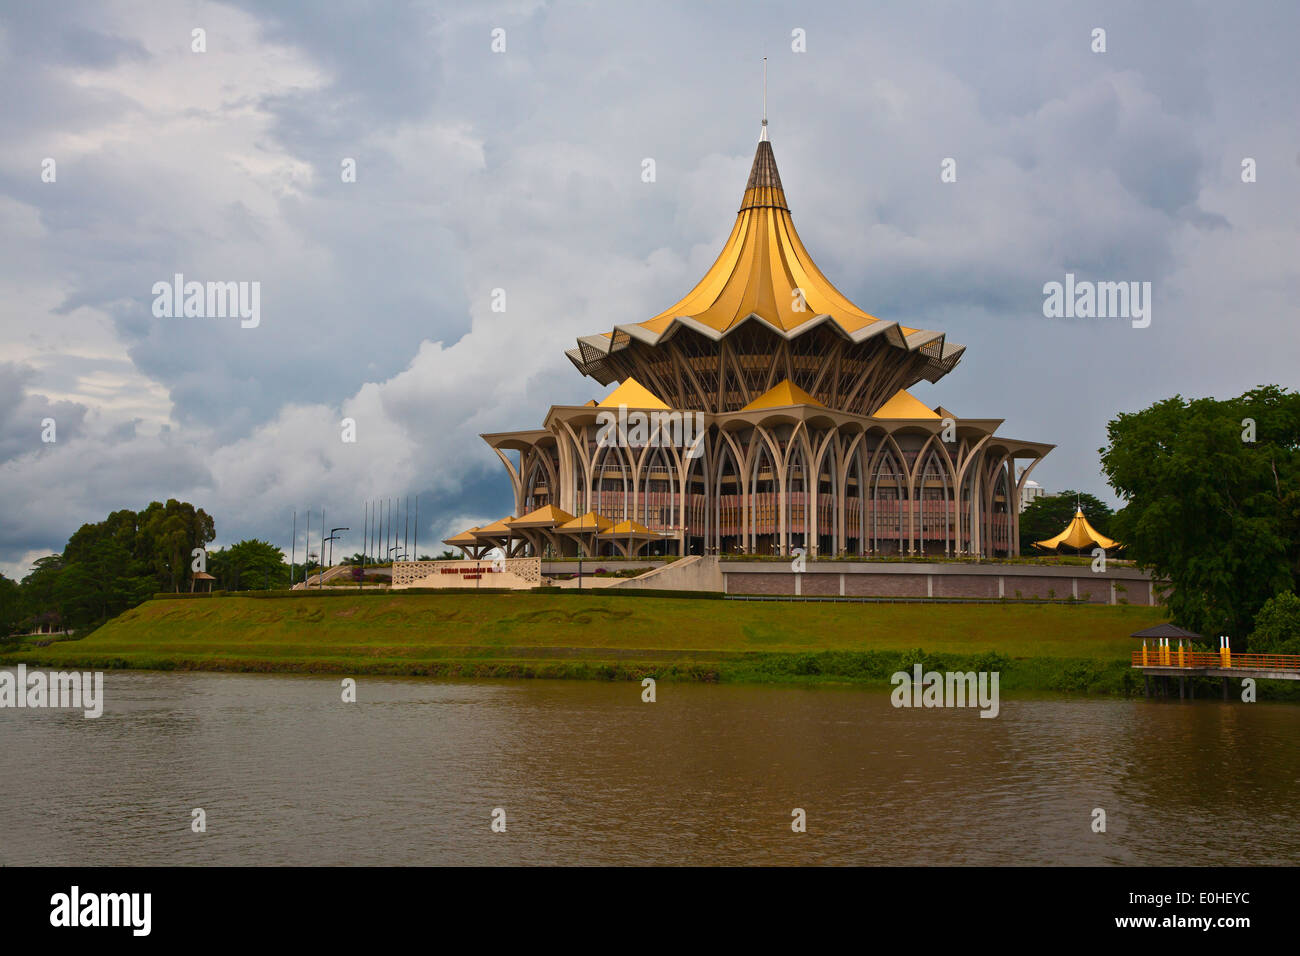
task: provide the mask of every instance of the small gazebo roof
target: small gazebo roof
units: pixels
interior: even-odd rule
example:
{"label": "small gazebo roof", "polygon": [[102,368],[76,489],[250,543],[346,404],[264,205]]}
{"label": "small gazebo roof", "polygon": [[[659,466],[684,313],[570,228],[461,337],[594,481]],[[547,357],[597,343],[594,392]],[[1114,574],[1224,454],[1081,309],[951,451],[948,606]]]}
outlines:
{"label": "small gazebo roof", "polygon": [[1088,523],[1081,509],[1078,509],[1068,525],[1061,533],[1047,540],[1034,542],[1035,547],[1051,550],[1063,545],[1080,550],[1093,544],[1106,549],[1122,546],[1117,542],[1099,533]]}
{"label": "small gazebo roof", "polygon": [[1203,639],[1202,635],[1169,623],[1163,623],[1134,633],[1130,637],[1142,639],[1160,638]]}
{"label": "small gazebo roof", "polygon": [[198,572],[193,575],[193,580],[216,580],[214,576],[205,572]]}

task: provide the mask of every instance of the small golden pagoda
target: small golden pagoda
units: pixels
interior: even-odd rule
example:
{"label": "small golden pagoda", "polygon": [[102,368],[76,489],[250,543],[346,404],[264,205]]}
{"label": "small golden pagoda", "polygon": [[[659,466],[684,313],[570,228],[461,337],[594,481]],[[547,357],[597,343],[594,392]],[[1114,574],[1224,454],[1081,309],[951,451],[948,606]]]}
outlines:
{"label": "small golden pagoda", "polygon": [[1063,545],[1078,550],[1096,547],[1107,549],[1123,547],[1119,543],[1097,532],[1088,522],[1080,507],[1066,528],[1059,534],[1047,540],[1034,542],[1034,546],[1048,550],[1054,550]]}

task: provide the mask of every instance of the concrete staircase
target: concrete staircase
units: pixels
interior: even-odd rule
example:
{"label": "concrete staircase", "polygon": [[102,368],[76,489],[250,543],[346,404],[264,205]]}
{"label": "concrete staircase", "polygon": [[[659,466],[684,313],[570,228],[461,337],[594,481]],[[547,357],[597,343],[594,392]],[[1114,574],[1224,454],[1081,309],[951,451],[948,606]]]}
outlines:
{"label": "concrete staircase", "polygon": [[645,573],[634,578],[618,580],[612,587],[624,589],[692,591],[723,591],[724,585],[719,559],[715,556],[691,555]]}

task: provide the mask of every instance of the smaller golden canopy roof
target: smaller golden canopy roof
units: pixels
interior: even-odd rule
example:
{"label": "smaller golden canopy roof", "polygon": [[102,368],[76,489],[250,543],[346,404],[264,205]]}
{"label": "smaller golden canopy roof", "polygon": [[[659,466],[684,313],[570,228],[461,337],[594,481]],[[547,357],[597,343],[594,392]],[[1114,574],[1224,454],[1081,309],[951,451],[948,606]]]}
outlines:
{"label": "smaller golden canopy roof", "polygon": [[604,399],[598,403],[598,407],[613,407],[624,406],[628,408],[666,410],[670,407],[661,399],[648,389],[633,378],[629,377],[624,381]]}
{"label": "smaller golden canopy roof", "polygon": [[1092,546],[1098,546],[1105,549],[1120,547],[1119,543],[1097,532],[1087,521],[1081,509],[1079,509],[1064,531],[1050,539],[1033,543],[1037,547],[1050,550],[1063,545],[1079,550]]}
{"label": "smaller golden canopy roof", "polygon": [[499,520],[477,529],[473,532],[477,538],[502,538],[511,536],[513,532],[509,525],[510,522],[516,520],[515,516],[508,516]]}
{"label": "smaller golden canopy roof", "polygon": [[478,543],[474,533],[480,529],[473,527],[458,534],[443,540],[443,543],[452,546],[472,546]]}
{"label": "smaller golden canopy roof", "polygon": [[800,387],[785,379],[743,407],[740,411],[752,411],[794,405],[812,405],[820,407],[826,407]]}
{"label": "smaller golden canopy roof", "polygon": [[598,537],[656,537],[655,533],[645,526],[635,521],[625,520],[604,531],[600,532]]}
{"label": "smaller golden canopy roof", "polygon": [[873,413],[872,417],[886,419],[923,419],[936,420],[941,417],[934,411],[926,406],[904,389],[901,389],[882,406]]}
{"label": "smaller golden canopy roof", "polygon": [[541,527],[548,528],[571,521],[574,516],[553,505],[545,505],[520,518],[507,522],[511,528],[534,528]]}
{"label": "smaller golden canopy roof", "polygon": [[560,532],[571,533],[597,532],[607,530],[613,526],[613,521],[593,511],[590,511],[580,517],[574,518],[555,529]]}

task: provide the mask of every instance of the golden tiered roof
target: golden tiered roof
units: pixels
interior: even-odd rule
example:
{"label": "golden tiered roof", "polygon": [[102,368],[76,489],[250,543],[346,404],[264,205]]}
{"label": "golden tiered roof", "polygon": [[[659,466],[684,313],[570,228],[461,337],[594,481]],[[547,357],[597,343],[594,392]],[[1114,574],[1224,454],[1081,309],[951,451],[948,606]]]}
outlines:
{"label": "golden tiered roof", "polygon": [[927,351],[944,373],[955,364],[965,347],[945,342],[943,333],[911,328],[873,316],[854,304],[830,282],[817,266],[795,230],[770,142],[760,140],[735,224],[721,252],[709,271],[684,298],[649,320],[616,326],[613,332],[579,338],[580,347],[566,354],[587,375],[599,364],[599,356],[625,346],[629,338],[653,345],[682,326],[718,340],[748,321],[760,321],[789,339],[827,321],[856,343],[881,334],[891,345],[911,352],[929,345]]}
{"label": "golden tiered roof", "polygon": [[804,247],[793,224],[770,142],[760,141],[734,228],[713,266],[688,295],[662,313],[637,325],[656,334],[665,332],[674,320],[688,318],[721,334],[753,315],[787,334],[821,316],[828,316],[850,334],[879,324],[881,332],[894,327],[907,336],[917,331],[884,322],[856,306],[825,277]]}

